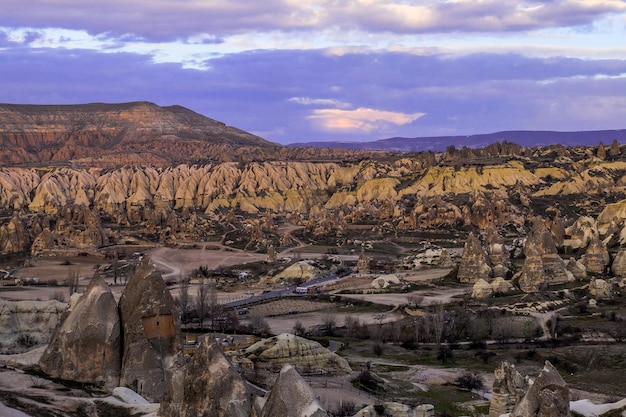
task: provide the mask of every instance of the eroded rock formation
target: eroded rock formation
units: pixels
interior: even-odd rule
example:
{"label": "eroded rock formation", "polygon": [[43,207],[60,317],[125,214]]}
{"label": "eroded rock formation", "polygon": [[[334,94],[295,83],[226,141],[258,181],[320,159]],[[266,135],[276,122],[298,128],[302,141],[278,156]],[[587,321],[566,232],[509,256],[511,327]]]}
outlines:
{"label": "eroded rock formation", "polygon": [[272,388],[262,409],[259,417],[327,417],[328,415],[316,399],[315,395],[310,387],[291,365],[285,365],[281,370]]}
{"label": "eroded rock formation", "polygon": [[567,270],[565,263],[558,254],[555,242],[550,232],[541,218],[538,217],[533,220],[533,225],[528,237],[524,248],[524,252],[526,257],[522,270],[518,278],[518,283],[521,290],[525,292],[537,292],[545,288],[550,285],[559,284],[574,280],[572,273]]}
{"label": "eroded rock formation", "polygon": [[539,375],[530,386],[524,396],[515,406],[509,415],[512,417],[570,417],[569,388],[559,373],[550,362],[546,361],[543,369]]}
{"label": "eroded rock formation", "polygon": [[321,369],[342,374],[351,372],[351,369],[346,360],[326,349],[317,342],[287,333],[261,340],[244,350],[243,355],[260,366],[281,367],[286,364],[289,364],[300,369],[305,369],[312,370]]}
{"label": "eroded rock formation", "polygon": [[520,373],[516,370],[514,365],[504,361],[499,367],[494,370],[494,381],[492,391],[492,396],[489,409],[489,417],[498,417],[505,413],[509,413],[513,408],[521,399],[524,395],[528,387],[527,383]]}
{"label": "eroded rock formation", "polygon": [[491,281],[492,269],[488,262],[487,256],[478,238],[472,233],[470,233],[467,238],[459,266],[458,274],[457,276],[460,282],[469,283],[475,283],[478,279],[483,279],[487,281]]}
{"label": "eroded rock formation", "polygon": [[190,417],[203,416],[226,417],[249,417],[251,413],[251,395],[244,380],[223,354],[220,345],[206,337],[202,342],[190,361],[182,368],[174,374],[164,393],[159,413],[160,417]]}
{"label": "eroded rock formation", "polygon": [[0,298],[0,345],[2,353],[19,353],[27,351],[48,342],[67,307],[67,304],[54,300],[46,301],[10,301]]}
{"label": "eroded rock formation", "polygon": [[119,304],[123,335],[122,364],[120,380],[121,385],[129,387],[151,401],[158,401],[161,397],[168,381],[175,366],[174,362],[182,347],[180,336],[180,320],[174,301],[161,276],[153,267],[149,258],[144,256],[135,274],[130,279],[120,299]]}
{"label": "eroded rock formation", "polygon": [[96,273],[82,296],[75,306],[67,312],[61,324],[56,328],[50,341],[39,363],[42,370],[49,375],[57,378],[103,386],[110,390],[118,386],[121,366],[121,327],[117,304],[108,286],[100,276]]}
{"label": "eroded rock formation", "polygon": [[608,250],[597,234],[594,234],[581,261],[586,268],[587,272],[595,274],[603,274],[608,266],[610,261]]}

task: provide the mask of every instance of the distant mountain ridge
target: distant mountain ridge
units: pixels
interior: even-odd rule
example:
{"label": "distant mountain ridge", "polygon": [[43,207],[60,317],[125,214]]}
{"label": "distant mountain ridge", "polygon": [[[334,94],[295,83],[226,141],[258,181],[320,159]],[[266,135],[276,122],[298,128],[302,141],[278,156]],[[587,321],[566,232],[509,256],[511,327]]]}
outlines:
{"label": "distant mountain ridge", "polygon": [[280,146],[249,133],[204,116],[178,105],[162,107],[150,102],[132,102],[115,104],[97,103],[69,105],[40,105],[0,104],[0,164],[7,165],[30,163],[46,163],[83,160],[87,165],[132,164],[139,162],[157,165],[192,161],[196,159],[217,160],[237,159],[245,148],[264,149],[274,149]]}
{"label": "distant mountain ridge", "polygon": [[485,147],[493,143],[510,142],[527,147],[532,147],[559,144],[567,146],[586,146],[597,145],[600,141],[607,145],[616,140],[621,143],[626,142],[626,128],[617,130],[580,131],[572,132],[544,131],[504,131],[495,133],[459,136],[415,137],[416,138],[396,137],[368,142],[313,142],[288,144],[289,147],[328,148],[414,152],[430,151],[439,152],[445,151],[450,145],[459,148],[465,147],[474,148]]}

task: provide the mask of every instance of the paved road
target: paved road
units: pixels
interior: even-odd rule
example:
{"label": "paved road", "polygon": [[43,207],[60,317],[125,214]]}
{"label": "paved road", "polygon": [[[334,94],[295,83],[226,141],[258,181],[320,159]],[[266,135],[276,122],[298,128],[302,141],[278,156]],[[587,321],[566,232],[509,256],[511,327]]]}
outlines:
{"label": "paved road", "polygon": [[[252,296],[248,298],[234,301],[224,304],[225,307],[230,308],[236,308],[263,301],[295,293],[296,286],[286,288],[277,290],[273,290],[269,292],[264,292],[260,294]],[[331,275],[326,277],[311,280],[299,286],[299,287],[308,288],[319,286],[329,282],[338,280],[342,278],[335,275]]]}

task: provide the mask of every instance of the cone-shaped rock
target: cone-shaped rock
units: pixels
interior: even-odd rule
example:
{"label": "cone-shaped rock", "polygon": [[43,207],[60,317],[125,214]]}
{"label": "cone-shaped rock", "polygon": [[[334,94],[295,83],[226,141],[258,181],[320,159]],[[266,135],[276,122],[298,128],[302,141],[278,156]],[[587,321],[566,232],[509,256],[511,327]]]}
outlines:
{"label": "cone-shaped rock", "polygon": [[[571,257],[567,263],[566,267],[573,275],[575,279],[582,280],[587,279],[587,272],[586,268],[582,262],[578,261],[572,257]],[[624,259],[626,262],[626,257]]]}
{"label": "cone-shaped rock", "polygon": [[611,266],[611,269],[614,275],[623,277],[626,276],[626,249],[621,248],[615,257]]}
{"label": "cone-shaped rock", "polygon": [[584,255],[581,261],[585,266],[588,272],[599,274],[603,274],[610,261],[610,257],[606,246],[599,238],[598,234],[594,234]]}
{"label": "cone-shaped rock", "polygon": [[546,361],[544,368],[521,400],[517,403],[510,414],[511,417],[566,417],[570,416],[569,398],[569,390],[567,385],[561,376],[553,365]]}
{"label": "cone-shaped rock", "polygon": [[508,271],[508,266],[510,263],[510,252],[506,249],[503,238],[499,235],[496,229],[493,225],[487,226],[486,235],[486,252],[489,258],[490,265],[493,265],[493,273],[494,277],[505,277]]}
{"label": "cone-shaped rock", "polygon": [[498,417],[503,414],[510,412],[518,401],[524,396],[527,386],[526,382],[520,373],[516,370],[514,365],[504,361],[499,367],[494,370],[494,380],[492,392],[492,397],[490,402],[489,417]]}
{"label": "cone-shaped rock", "polygon": [[562,258],[558,255],[556,245],[551,233],[547,228],[544,222],[541,218],[537,217],[533,222],[532,228],[525,245],[524,250],[526,258],[519,279],[519,285],[521,290],[525,292],[537,292],[549,285],[560,284],[574,280],[572,273],[566,269],[566,265]]}
{"label": "cone-shaped rock", "polygon": [[479,279],[483,279],[489,281],[491,277],[492,270],[488,263],[487,256],[483,249],[479,239],[470,233],[466,241],[459,266],[458,275],[457,275],[460,282],[469,283],[474,283]]}
{"label": "cone-shaped rock", "polygon": [[144,257],[135,273],[129,281],[120,299],[119,305],[123,334],[123,358],[120,385],[129,387],[150,401],[158,402],[169,379],[175,357],[181,351],[180,328],[179,316],[172,297],[161,276],[153,267],[148,257]]}
{"label": "cone-shaped rock", "polygon": [[119,382],[121,362],[121,332],[117,304],[106,282],[96,273],[92,279],[86,291],[72,309],[66,313],[65,317],[54,333],[51,340],[40,361],[40,367],[46,373],[54,377],[74,381],[102,385],[109,390],[118,386]]}
{"label": "cone-shaped rock", "polygon": [[282,369],[275,383],[270,392],[259,417],[327,417],[328,415],[317,401],[311,388],[306,382],[291,365],[285,365]]}
{"label": "cone-shaped rock", "polygon": [[204,338],[195,354],[187,365],[174,375],[165,392],[160,406],[159,417],[197,417],[201,416],[222,417],[248,417],[251,413],[251,396],[243,379],[223,354],[219,346],[208,338]]}

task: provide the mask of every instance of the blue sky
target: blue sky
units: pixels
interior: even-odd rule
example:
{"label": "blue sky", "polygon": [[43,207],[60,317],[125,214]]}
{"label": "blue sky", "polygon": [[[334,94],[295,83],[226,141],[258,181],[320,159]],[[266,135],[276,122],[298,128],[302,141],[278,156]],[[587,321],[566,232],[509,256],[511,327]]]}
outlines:
{"label": "blue sky", "polygon": [[250,0],[228,1],[204,0],[2,0],[0,19],[0,103],[63,104],[149,100],[161,105],[177,104],[279,143],[334,140],[365,141],[396,136],[412,137],[488,133],[503,130],[589,130],[626,128],[626,2],[613,0],[557,0],[535,1],[482,0],[417,1],[355,0]]}

